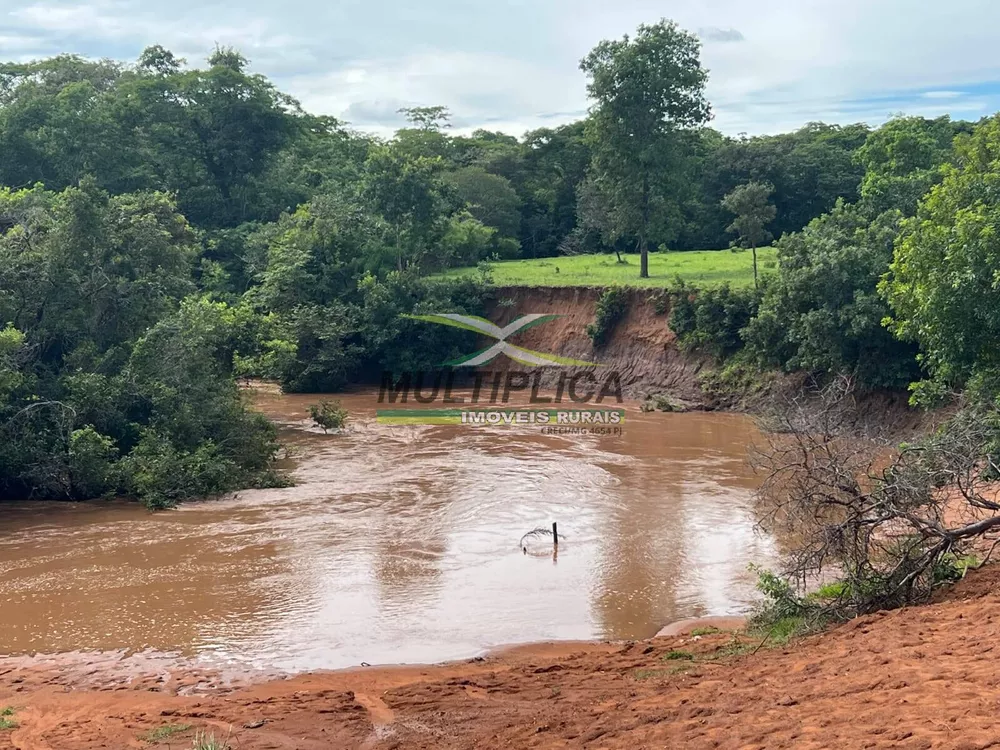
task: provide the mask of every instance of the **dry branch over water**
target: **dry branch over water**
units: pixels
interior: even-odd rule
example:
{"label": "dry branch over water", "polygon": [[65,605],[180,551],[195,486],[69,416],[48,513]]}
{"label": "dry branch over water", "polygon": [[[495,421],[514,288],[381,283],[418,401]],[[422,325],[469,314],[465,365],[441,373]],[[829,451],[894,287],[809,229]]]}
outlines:
{"label": "dry branch over water", "polygon": [[765,439],[754,449],[752,461],[764,479],[759,491],[765,528],[786,533],[789,558],[784,573],[803,582],[835,572],[839,580],[829,607],[840,619],[926,600],[936,587],[964,573],[983,538],[1000,525],[1000,504],[997,500],[997,470],[992,458],[996,432],[993,413],[969,406],[956,413],[930,434],[902,444],[886,427],[859,408],[852,379],[841,376],[816,394],[796,394],[778,401],[761,419]]}

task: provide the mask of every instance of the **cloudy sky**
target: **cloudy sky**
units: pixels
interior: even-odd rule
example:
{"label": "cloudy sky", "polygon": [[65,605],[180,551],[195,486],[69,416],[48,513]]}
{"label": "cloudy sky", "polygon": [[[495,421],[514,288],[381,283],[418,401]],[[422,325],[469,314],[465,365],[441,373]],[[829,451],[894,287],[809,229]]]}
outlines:
{"label": "cloudy sky", "polygon": [[144,47],[156,42],[197,63],[217,44],[237,46],[251,60],[253,69],[269,76],[311,111],[340,116],[360,129],[387,133],[399,124],[399,106],[443,104],[453,110],[456,128],[486,127],[515,133],[576,119],[586,110],[585,81],[577,62],[598,41],[631,32],[639,24],[668,16],[701,36],[716,127],[729,134],[781,132],[811,121],[881,123],[895,112],[970,119],[1000,110],[1000,57],[995,53],[1000,3],[992,0],[597,0],[305,0],[289,3],[243,0],[238,4],[184,0],[48,0],[34,3],[0,0],[0,60],[24,60],[63,52],[133,61]]}

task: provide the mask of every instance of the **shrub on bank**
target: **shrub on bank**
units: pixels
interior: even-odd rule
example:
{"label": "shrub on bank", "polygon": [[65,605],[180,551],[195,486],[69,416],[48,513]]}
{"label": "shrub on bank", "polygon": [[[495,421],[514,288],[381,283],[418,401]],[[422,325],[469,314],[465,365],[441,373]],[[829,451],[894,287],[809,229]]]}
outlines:
{"label": "shrub on bank", "polygon": [[602,292],[596,304],[594,323],[587,326],[586,332],[595,347],[599,347],[604,345],[617,324],[626,314],[628,309],[628,294],[626,289],[622,287],[610,287]]}
{"label": "shrub on bank", "polygon": [[669,325],[676,335],[681,346],[689,350],[701,350],[709,353],[718,359],[724,359],[740,351],[744,345],[741,334],[756,313],[761,295],[754,289],[734,289],[726,285],[716,288],[700,290],[681,284],[671,290],[672,303]]}

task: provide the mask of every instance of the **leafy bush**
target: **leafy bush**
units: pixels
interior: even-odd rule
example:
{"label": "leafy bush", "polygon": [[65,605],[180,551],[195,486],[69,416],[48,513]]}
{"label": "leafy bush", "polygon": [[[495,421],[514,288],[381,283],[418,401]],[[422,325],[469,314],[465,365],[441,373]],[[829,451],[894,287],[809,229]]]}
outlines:
{"label": "leafy bush", "polygon": [[749,632],[763,636],[771,643],[784,643],[794,637],[819,630],[836,617],[825,605],[823,601],[814,595],[800,596],[788,581],[775,573],[752,565],[750,569],[757,573],[757,589],[763,596],[749,616],[747,626]]}
{"label": "leafy bush", "polygon": [[117,477],[118,468],[116,464],[118,451],[112,438],[101,434],[90,424],[85,427],[74,431],[70,434],[69,449],[69,468],[74,494],[83,497],[96,497],[118,487],[120,483]]}
{"label": "leafy bush", "polygon": [[901,219],[900,212],[890,211],[873,218],[861,206],[838,203],[833,211],[813,221],[801,232],[783,237],[776,245],[781,269],[768,283],[753,319],[746,324],[743,336],[748,352],[760,368],[776,368],[820,374],[851,372],[866,387],[904,388],[918,373],[914,346],[900,342],[882,325],[890,310],[877,291],[879,280],[887,272]]}
{"label": "leafy bush", "polygon": [[12,718],[14,716],[15,712],[14,708],[8,706],[0,710],[0,731],[16,729],[19,725],[17,721]]}
{"label": "leafy bush", "polygon": [[[250,450],[240,451],[237,446],[228,446],[224,449],[212,441],[201,442],[191,449],[178,448],[169,438],[151,431],[145,434],[137,447],[123,461],[127,474],[127,488],[150,509],[163,509],[173,507],[185,500],[216,496],[244,487],[281,486],[284,482],[268,468],[269,457],[277,448],[274,428],[262,415],[249,415],[244,423],[245,433],[241,440]],[[257,462],[248,455],[256,452],[269,455],[257,455]],[[262,453],[257,445],[262,443],[268,446]]]}
{"label": "leafy bush", "polygon": [[959,555],[950,553],[943,556],[936,562],[933,572],[933,578],[936,583],[953,583],[963,579],[969,570],[980,566],[980,559],[975,555]]}
{"label": "leafy bush", "polygon": [[755,315],[759,302],[759,293],[753,289],[733,289],[727,285],[699,291],[682,283],[672,290],[673,301],[669,324],[682,346],[690,350],[704,350],[721,360],[739,351],[743,345],[741,333]]}
{"label": "leafy bush", "polygon": [[324,287],[318,281],[326,281],[331,274],[320,267],[298,281],[304,292],[272,295],[267,278],[276,280],[288,271],[277,267],[267,270],[264,285],[248,294],[255,305],[268,305],[267,315],[258,315],[255,338],[237,352],[236,359],[240,375],[277,379],[288,392],[336,392],[352,381],[379,381],[383,372],[429,371],[469,350],[476,334],[453,328],[429,325],[408,319],[404,315],[456,312],[483,315],[492,287],[487,278],[429,279],[410,271],[391,272],[381,277],[366,273],[349,285]]}
{"label": "leafy bush", "polygon": [[348,413],[339,400],[335,401],[323,401],[318,404],[309,405],[309,412],[313,422],[322,428],[326,432],[331,429],[342,429],[346,424],[348,417]]}
{"label": "leafy bush", "polygon": [[604,290],[599,297],[595,307],[595,322],[587,326],[586,332],[596,348],[604,345],[616,325],[626,314],[628,310],[628,293],[626,289],[616,286]]}
{"label": "leafy bush", "polygon": [[771,571],[760,568],[756,566],[751,566],[751,570],[757,574],[758,578],[756,585],[758,591],[763,595],[763,599],[751,617],[751,622],[756,629],[787,619],[801,617],[809,607],[806,603],[795,591],[789,582]]}

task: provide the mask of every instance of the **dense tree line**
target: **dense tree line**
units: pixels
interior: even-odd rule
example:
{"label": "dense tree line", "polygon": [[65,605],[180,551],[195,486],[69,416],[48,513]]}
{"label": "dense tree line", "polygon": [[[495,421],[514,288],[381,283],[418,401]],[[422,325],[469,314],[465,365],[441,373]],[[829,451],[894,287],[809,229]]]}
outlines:
{"label": "dense tree line", "polygon": [[728,294],[728,306],[738,299],[744,316],[722,316],[712,293],[693,300],[688,293],[679,305],[674,328],[691,345],[724,340],[735,372],[745,367],[826,374],[850,373],[865,388],[905,388],[913,383],[916,401],[931,403],[932,399],[993,378],[989,360],[991,288],[996,259],[990,256],[992,224],[978,239],[978,256],[954,223],[974,213],[983,214],[993,202],[986,185],[992,135],[998,126],[995,117],[976,125],[946,119],[898,118],[870,134],[856,155],[864,170],[856,200],[838,199],[832,209],[809,222],[801,231],[783,234],[776,244],[780,270],[758,291]]}
{"label": "dense tree line", "polygon": [[[246,62],[236,51],[217,49],[205,69],[191,69],[162,48],[150,48],[134,66],[65,56],[33,63],[0,66],[0,337],[0,497],[84,498],[108,494],[132,495],[157,508],[188,498],[281,481],[270,468],[278,447],[273,427],[244,403],[234,377],[267,374],[300,391],[331,389],[387,369],[429,367],[459,352],[455,332],[407,323],[400,313],[454,309],[477,312],[483,298],[482,283],[428,281],[420,271],[516,251],[512,230],[510,187],[500,177],[475,168],[447,170],[442,159],[428,153],[434,134],[416,129],[389,143],[352,133],[330,118],[309,116],[262,77],[246,72]],[[458,194],[493,196],[499,183],[499,199],[463,203]]]}
{"label": "dense tree line", "polygon": [[134,494],[155,507],[236,487],[280,481],[269,469],[277,447],[272,427],[246,407],[234,378],[264,375],[298,391],[330,390],[392,370],[433,367],[468,347],[464,332],[409,323],[400,313],[482,310],[488,280],[435,281],[432,271],[497,259],[618,250],[677,251],[777,240],[781,272],[755,292],[684,290],[673,319],[686,340],[755,367],[856,372],[870,385],[898,387],[928,374],[927,393],[991,380],[995,285],[993,191],[997,125],[899,117],[880,128],[812,124],[784,135],[730,138],[710,128],[697,38],[664,21],[624,39],[600,44],[582,63],[595,106],[584,120],[515,136],[482,130],[452,135],[445,107],[409,108],[409,125],[388,139],[362,133],[331,117],[309,114],[230,49],[218,48],[203,67],[189,65],[161,47],[150,47],[132,64],[67,56],[0,66],[0,497],[79,498],[105,494]]}
{"label": "dense tree line", "polygon": [[[218,49],[203,68],[190,68],[163,48],[152,47],[133,65],[63,56],[32,63],[0,65],[0,184],[16,188],[42,183],[51,191],[71,187],[87,176],[112,195],[154,189],[175,194],[180,212],[197,228],[212,233],[216,255],[227,256],[226,232],[249,222],[270,223],[330,188],[358,185],[363,178],[403,169],[394,185],[370,185],[371,189],[419,190],[418,179],[431,182],[453,206],[467,206],[470,215],[497,232],[495,241],[481,249],[502,256],[543,257],[580,246],[578,204],[593,162],[612,134],[594,133],[599,117],[515,136],[481,130],[466,136],[448,134],[448,111],[438,106],[408,110],[412,123],[389,142],[355,131],[331,117],[309,115],[261,75],[248,73],[246,60],[234,50]],[[707,127],[692,128],[660,158],[668,159],[677,185],[670,185],[672,206],[652,244],[677,249],[725,248],[732,236],[725,230],[732,218],[718,203],[733,188],[751,180],[773,184],[777,217],[771,229],[776,236],[799,229],[832,206],[837,198],[856,199],[864,169],[857,157],[870,132],[865,125],[844,127],[812,124],[793,134],[731,139]],[[440,265],[470,258],[433,258]],[[621,237],[623,244],[634,246],[635,237]]]}

